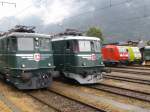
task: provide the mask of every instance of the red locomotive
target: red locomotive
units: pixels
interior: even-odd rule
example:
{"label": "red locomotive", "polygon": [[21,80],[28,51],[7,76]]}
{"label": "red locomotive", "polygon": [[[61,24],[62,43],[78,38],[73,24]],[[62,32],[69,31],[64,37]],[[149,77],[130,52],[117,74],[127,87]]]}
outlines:
{"label": "red locomotive", "polygon": [[121,64],[119,63],[123,64],[127,64],[129,60],[129,56],[128,51],[125,46],[110,45],[106,45],[102,47],[102,54],[103,60],[106,65],[110,65],[110,64],[112,65]]}

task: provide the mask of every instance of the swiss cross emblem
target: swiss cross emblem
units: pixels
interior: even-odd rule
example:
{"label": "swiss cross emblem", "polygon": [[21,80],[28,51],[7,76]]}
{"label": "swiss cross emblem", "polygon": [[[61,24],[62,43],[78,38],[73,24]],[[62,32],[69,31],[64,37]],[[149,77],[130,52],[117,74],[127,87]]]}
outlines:
{"label": "swiss cross emblem", "polygon": [[91,55],[91,60],[95,61],[96,59],[96,55],[94,54]]}
{"label": "swiss cross emblem", "polygon": [[36,61],[40,61],[41,57],[39,53],[35,53],[34,56],[34,60]]}

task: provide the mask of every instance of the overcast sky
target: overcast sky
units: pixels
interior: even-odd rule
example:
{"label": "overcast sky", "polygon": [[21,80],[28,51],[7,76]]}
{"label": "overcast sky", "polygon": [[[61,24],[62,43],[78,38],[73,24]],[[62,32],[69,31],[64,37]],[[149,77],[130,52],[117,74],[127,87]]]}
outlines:
{"label": "overcast sky", "polygon": [[150,11],[150,0],[111,0],[111,5],[109,0],[0,0],[7,2],[12,2],[16,3],[16,7],[12,4],[0,4],[0,31],[6,31],[12,27],[17,24],[28,25],[32,25],[37,27],[37,31],[43,33],[57,32],[62,31],[66,28],[75,28],[79,29],[83,31],[87,30],[89,27],[94,26],[100,27],[103,32],[105,37],[109,40],[122,40],[122,41],[131,39],[134,40],[141,38],[146,40],[150,39],[150,30],[149,32],[150,26],[150,19],[149,15]]}

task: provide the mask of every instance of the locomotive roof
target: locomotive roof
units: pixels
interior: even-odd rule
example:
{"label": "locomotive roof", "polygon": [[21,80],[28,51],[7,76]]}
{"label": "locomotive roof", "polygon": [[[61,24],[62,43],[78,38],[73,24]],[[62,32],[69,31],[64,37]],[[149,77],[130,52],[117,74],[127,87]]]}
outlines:
{"label": "locomotive roof", "polygon": [[14,32],[7,34],[1,37],[2,38],[13,36],[23,37],[21,36],[25,37],[28,36],[29,37],[33,37],[33,36],[45,38],[50,38],[52,36],[49,35],[36,33],[27,33],[17,32]]}
{"label": "locomotive roof", "polygon": [[95,40],[99,41],[100,39],[96,37],[92,37],[82,36],[59,36],[61,37],[57,36],[59,37],[55,37],[51,40],[54,41],[67,40]]}
{"label": "locomotive roof", "polygon": [[150,49],[150,46],[145,46],[145,49]]}

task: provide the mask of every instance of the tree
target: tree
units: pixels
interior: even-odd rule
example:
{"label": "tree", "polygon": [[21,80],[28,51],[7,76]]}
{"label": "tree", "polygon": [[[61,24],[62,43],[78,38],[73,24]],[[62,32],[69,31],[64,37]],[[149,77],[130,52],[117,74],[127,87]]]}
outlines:
{"label": "tree", "polygon": [[99,37],[103,42],[104,40],[102,33],[100,29],[96,27],[91,27],[91,29],[90,27],[86,33],[87,36]]}
{"label": "tree", "polygon": [[150,46],[150,39],[148,42],[147,40],[147,45]]}

